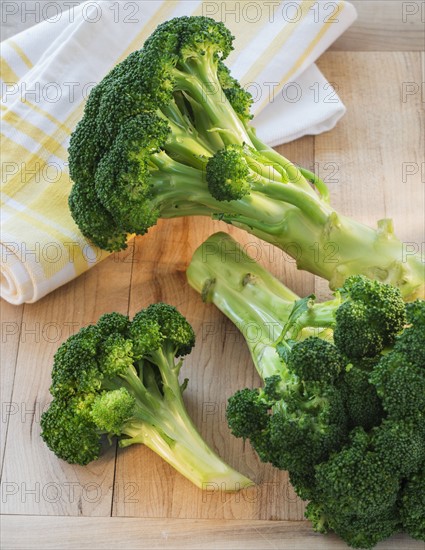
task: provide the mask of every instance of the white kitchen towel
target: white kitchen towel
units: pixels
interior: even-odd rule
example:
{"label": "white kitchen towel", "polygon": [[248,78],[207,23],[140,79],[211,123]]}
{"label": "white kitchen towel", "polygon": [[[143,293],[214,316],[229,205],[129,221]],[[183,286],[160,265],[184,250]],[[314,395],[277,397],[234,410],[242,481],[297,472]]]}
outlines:
{"label": "white kitchen towel", "polygon": [[345,111],[344,106],[313,62],[354,21],[356,14],[353,6],[346,2],[290,1],[260,2],[163,1],[115,2],[105,1],[88,1],[39,24],[2,43],[1,74],[2,98],[2,143],[1,296],[12,304],[34,302],[87,270],[108,255],[92,246],[80,233],[68,212],[67,199],[71,185],[67,167],[67,150],[70,134],[81,117],[88,92],[114,65],[139,48],[158,24],[173,17],[184,15],[205,15],[223,21],[235,36],[234,49],[227,61],[234,75],[253,94],[255,121],[259,136],[271,145],[287,142],[307,134],[316,134],[332,128]]}

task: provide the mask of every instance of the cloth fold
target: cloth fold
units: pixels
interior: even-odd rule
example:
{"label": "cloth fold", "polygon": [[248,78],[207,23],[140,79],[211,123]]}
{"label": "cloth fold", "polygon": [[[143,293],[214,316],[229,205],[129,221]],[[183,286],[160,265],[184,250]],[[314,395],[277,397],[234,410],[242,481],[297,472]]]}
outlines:
{"label": "cloth fold", "polygon": [[270,145],[282,144],[307,134],[316,134],[331,129],[345,112],[344,105],[314,63],[319,56],[357,17],[352,5],[345,1],[324,3],[309,0],[265,2],[150,1],[132,2],[132,13],[123,9],[127,4],[104,0],[84,2],[59,18],[44,21],[2,43],[1,74],[2,95],[1,112],[2,121],[1,236],[1,297],[13,304],[36,301],[95,265],[108,255],[91,245],[80,233],[69,213],[67,199],[72,184],[68,174],[67,151],[70,135],[82,115],[86,98],[93,86],[103,78],[112,67],[141,46],[158,24],[173,17],[184,15],[206,15],[223,21],[236,37],[234,50],[226,62],[235,76],[254,97],[253,111],[258,135]]}

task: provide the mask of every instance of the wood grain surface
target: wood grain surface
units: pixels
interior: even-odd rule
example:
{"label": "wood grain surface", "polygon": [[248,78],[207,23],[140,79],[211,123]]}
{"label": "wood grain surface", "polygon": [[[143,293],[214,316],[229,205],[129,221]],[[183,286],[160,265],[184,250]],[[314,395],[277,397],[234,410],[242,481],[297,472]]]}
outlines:
{"label": "wood grain surface", "polygon": [[[112,256],[84,275],[35,304],[15,307],[2,303],[1,433],[2,481],[2,549],[140,548],[301,549],[342,549],[347,547],[338,538],[315,535],[303,518],[304,505],[293,492],[286,474],[259,462],[249,445],[231,436],[224,418],[225,401],[236,389],[259,382],[241,335],[214,307],[205,305],[185,281],[185,269],[196,247],[215,230],[229,231],[264,265],[300,295],[315,292],[320,298],[329,294],[326,283],[306,273],[297,272],[293,261],[280,252],[243,232],[203,217],[160,222],[146,237],[136,239],[127,251]],[[194,326],[198,343],[182,369],[182,376],[191,378],[184,397],[189,411],[203,436],[225,460],[258,483],[256,487],[231,495],[214,486],[202,493],[149,450],[140,446],[123,450],[109,447],[98,461],[86,467],[71,466],[55,458],[38,436],[41,411],[48,405],[52,357],[59,344],[83,325],[93,322],[103,313],[115,310],[132,315],[141,308],[159,299],[176,305]],[[348,111],[335,129],[316,137],[309,136],[277,149],[293,161],[316,171],[330,185],[333,204],[338,210],[370,224],[383,217],[393,217],[397,234],[407,243],[420,247],[425,241],[424,215],[424,184],[423,99],[420,85],[425,79],[420,26],[412,14],[411,25],[399,21],[401,2],[365,2],[355,2],[361,15],[357,23],[319,61],[319,67],[336,88]],[[377,546],[381,549],[420,549],[424,544],[399,535]]]}
{"label": "wood grain surface", "polygon": [[[348,547],[334,535],[320,535],[313,532],[306,521],[261,521],[251,522],[235,520],[176,520],[128,518],[87,518],[2,516],[0,524],[4,534],[2,538],[3,548],[10,550],[22,550],[22,548],[34,550],[57,550],[62,547],[71,550],[109,550],[113,548],[119,548],[127,550],[185,550],[189,549],[216,550],[259,550],[263,549],[280,550],[344,550]],[[405,537],[398,535],[387,541],[378,544],[375,550],[422,550],[424,545],[418,541],[406,541]]]}

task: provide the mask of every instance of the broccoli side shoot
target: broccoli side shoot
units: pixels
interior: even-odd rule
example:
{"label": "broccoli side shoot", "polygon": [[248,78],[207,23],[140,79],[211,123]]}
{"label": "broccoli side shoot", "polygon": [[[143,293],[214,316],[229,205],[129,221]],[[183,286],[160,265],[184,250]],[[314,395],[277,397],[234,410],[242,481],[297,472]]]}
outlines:
{"label": "broccoli side shoot", "polygon": [[193,329],[184,317],[173,307],[159,302],[139,312],[131,322],[124,314],[112,313],[102,315],[97,324],[83,328],[60,346],[54,358],[51,392],[54,398],[41,420],[42,437],[50,449],[60,458],[70,463],[84,465],[99,458],[103,436],[108,436],[110,441],[116,435],[122,448],[136,443],[145,444],[201,489],[209,482],[222,483],[225,490],[237,490],[248,485],[249,480],[224,463],[208,446],[197,431],[186,411],[182,396],[185,385],[178,382],[182,361],[175,358],[189,354],[195,342]]}

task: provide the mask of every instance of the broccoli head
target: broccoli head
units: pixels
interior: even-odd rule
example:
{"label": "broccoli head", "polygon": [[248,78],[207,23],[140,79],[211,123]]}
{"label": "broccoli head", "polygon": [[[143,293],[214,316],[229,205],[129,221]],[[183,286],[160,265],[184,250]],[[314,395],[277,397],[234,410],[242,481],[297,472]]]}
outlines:
{"label": "broccoli head", "polygon": [[229,401],[227,416],[230,427],[236,436],[249,439],[260,459],[288,472],[295,490],[301,498],[310,500],[305,513],[319,532],[335,531],[352,547],[372,548],[377,542],[404,529],[415,536],[424,538],[421,525],[423,473],[425,462],[425,380],[424,376],[425,322],[425,302],[421,301],[405,304],[398,289],[388,284],[370,280],[361,275],[351,276],[330,301],[317,303],[314,296],[299,298],[247,255],[231,237],[218,234],[212,236],[196,251],[188,270],[188,280],[206,301],[213,303],[238,326],[257,326],[258,339],[246,339],[254,364],[264,382],[264,388],[239,390]]}
{"label": "broccoli head", "polygon": [[54,358],[51,392],[54,398],[41,420],[42,437],[50,449],[60,458],[68,462],[84,465],[98,458],[101,451],[104,435],[110,439],[117,435],[121,447],[139,443],[147,445],[197,486],[204,488],[208,482],[225,483],[226,490],[236,490],[250,484],[249,480],[224,463],[205,443],[189,418],[182,397],[183,386],[178,379],[182,361],[176,362],[175,358],[190,353],[195,341],[193,330],[189,323],[173,306],[158,302],[136,314],[132,321],[117,312],[103,315],[96,324],[83,328],[60,346]]}

